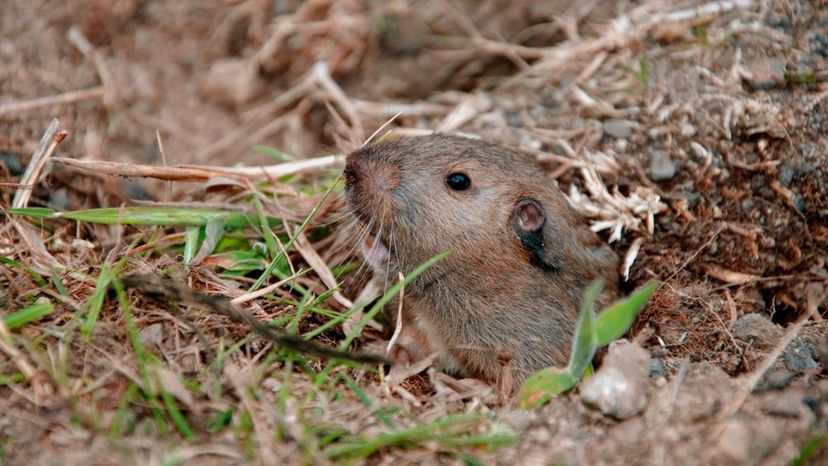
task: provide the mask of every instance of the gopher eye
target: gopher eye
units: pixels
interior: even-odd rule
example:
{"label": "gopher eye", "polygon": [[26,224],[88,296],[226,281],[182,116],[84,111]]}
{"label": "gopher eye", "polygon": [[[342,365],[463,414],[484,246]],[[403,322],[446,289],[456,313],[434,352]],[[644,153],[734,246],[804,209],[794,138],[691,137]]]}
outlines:
{"label": "gopher eye", "polygon": [[471,185],[471,181],[469,177],[463,173],[458,172],[449,174],[446,178],[446,182],[449,187],[453,190],[458,191],[463,191],[468,189]]}

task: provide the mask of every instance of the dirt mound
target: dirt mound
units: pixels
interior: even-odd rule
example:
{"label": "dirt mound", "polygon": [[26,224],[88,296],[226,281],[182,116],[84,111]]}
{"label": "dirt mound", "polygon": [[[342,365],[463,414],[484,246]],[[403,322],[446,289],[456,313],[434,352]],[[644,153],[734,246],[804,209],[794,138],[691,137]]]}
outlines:
{"label": "dirt mound", "polygon": [[[450,463],[551,464],[822,464],[826,454],[828,330],[824,318],[828,306],[828,8],[822,1],[620,2],[269,1],[189,2],[75,0],[66,2],[11,0],[0,3],[0,200],[1,207],[43,207],[61,211],[109,207],[110,225],[37,214],[7,215],[0,229],[0,307],[12,311],[52,310],[25,326],[0,325],[0,458],[9,464],[242,463]],[[277,348],[209,307],[119,289],[117,278],[131,272],[152,273],[209,295],[225,295],[257,319],[325,344],[384,350],[387,335],[350,305],[373,284],[356,257],[336,179],[342,155],[385,125],[404,135],[443,131],[479,137],[534,154],[591,225],[625,259],[622,286],[627,292],[653,278],[662,285],[627,336],[650,355],[634,394],[616,411],[612,388],[597,401],[576,391],[530,414],[501,405],[490,387],[421,368],[402,374],[340,361],[328,362]],[[69,135],[46,154],[41,174],[27,180],[24,171],[52,117]],[[612,368],[612,348],[592,383]],[[156,208],[149,220],[129,208]]]}

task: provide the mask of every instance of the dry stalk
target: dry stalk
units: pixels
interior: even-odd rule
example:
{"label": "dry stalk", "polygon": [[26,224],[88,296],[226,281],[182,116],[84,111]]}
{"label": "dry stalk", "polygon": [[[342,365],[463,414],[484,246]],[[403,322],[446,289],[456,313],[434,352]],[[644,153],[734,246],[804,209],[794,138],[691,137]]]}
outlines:
{"label": "dry stalk", "polygon": [[303,232],[297,236],[294,245],[308,264],[316,273],[325,286],[330,290],[334,290],[333,298],[340,304],[346,308],[352,308],[354,303],[343,295],[338,289],[339,285],[333,273],[327,264],[313,247]]}
{"label": "dry stalk", "polygon": [[0,116],[24,112],[45,107],[51,107],[70,104],[80,101],[101,98],[104,94],[104,89],[101,85],[89,88],[71,91],[55,95],[47,96],[24,101],[9,102],[0,106]]}
{"label": "dry stalk", "polygon": [[[21,179],[21,186],[16,192],[12,202],[12,208],[25,208],[28,204],[34,186],[38,179],[43,167],[60,142],[65,138],[68,133],[60,129],[59,121],[53,118],[37,147]],[[40,271],[48,272],[52,267],[62,270],[66,267],[48,252],[39,234],[28,225],[12,219],[10,221],[14,226],[35,261],[36,268]]]}
{"label": "dry stalk", "polygon": [[275,165],[252,167],[232,167],[189,165],[185,164],[169,167],[164,167],[113,162],[85,160],[55,157],[52,161],[92,174],[148,178],[176,181],[202,181],[220,177],[228,177],[243,180],[259,181],[264,179],[281,177],[302,172],[337,167],[344,164],[344,156],[338,155],[320,157]]}
{"label": "dry stalk", "polygon": [[237,129],[226,134],[216,141],[204,148],[197,154],[196,159],[201,160],[210,160],[236,146],[246,146],[257,141],[251,139],[251,135],[261,132],[263,127],[271,126],[274,115],[295,104],[304,97],[317,85],[313,75],[309,74],[295,86],[280,94],[272,100],[243,114],[242,118],[243,122]]}
{"label": "dry stalk", "polygon": [[116,102],[116,88],[114,80],[110,71],[107,66],[103,57],[86,38],[78,28],[73,26],[67,33],[67,38],[86,58],[92,62],[101,81],[103,89],[103,101],[107,109],[111,110],[114,106]]}
{"label": "dry stalk", "polygon": [[43,167],[58,145],[65,138],[68,133],[60,129],[60,125],[58,119],[53,119],[50,123],[48,127],[31,158],[29,163],[20,181],[21,187],[16,192],[12,203],[12,207],[17,209],[26,207],[30,199],[33,187],[37,180]]}
{"label": "dry stalk", "polygon": [[277,290],[286,284],[294,280],[305,273],[301,270],[297,272],[297,273],[270,285],[261,288],[253,292],[246,293],[230,300],[232,304],[237,306],[260,297],[271,293]]}
{"label": "dry stalk", "polygon": [[350,121],[350,126],[352,133],[352,142],[355,146],[360,141],[365,139],[365,133],[357,112],[353,104],[344,92],[332,78],[327,65],[323,62],[317,62],[313,68],[312,75],[320,86],[329,93],[332,98],[347,116]]}
{"label": "dry stalk", "polygon": [[[399,299],[396,319],[395,328],[394,332],[387,345],[386,350],[386,355],[390,355],[390,354],[402,331],[403,321],[402,313],[403,307],[404,293],[405,287],[403,286],[400,290],[399,295]],[[403,273],[399,273],[398,279],[403,282],[404,278]]]}

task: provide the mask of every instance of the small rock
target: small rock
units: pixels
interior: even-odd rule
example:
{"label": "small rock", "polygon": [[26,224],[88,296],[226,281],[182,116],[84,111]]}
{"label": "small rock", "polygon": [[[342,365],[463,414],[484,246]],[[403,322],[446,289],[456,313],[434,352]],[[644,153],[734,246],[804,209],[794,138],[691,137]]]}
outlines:
{"label": "small rock", "polygon": [[667,348],[663,346],[655,346],[651,348],[651,357],[656,358],[664,358],[669,356],[670,354],[668,348]]}
{"label": "small rock", "polygon": [[70,201],[68,191],[66,188],[59,188],[55,190],[50,190],[48,205],[49,207],[54,209],[60,211],[68,210]]}
{"label": "small rock", "polygon": [[815,157],[817,153],[817,145],[810,143],[804,143],[800,148],[801,157],[798,162],[798,171],[802,174],[808,174],[815,170],[817,165],[808,161],[808,159]]}
{"label": "small rock", "polygon": [[773,390],[781,390],[789,385],[794,376],[794,373],[782,370],[776,370],[765,375],[754,391],[759,392]]}
{"label": "small rock", "polygon": [[124,180],[121,186],[122,192],[124,196],[128,199],[139,200],[153,200],[152,196],[148,193],[144,185],[136,180]]}
{"label": "small rock", "polygon": [[607,119],[602,124],[603,131],[605,135],[618,139],[627,139],[632,133],[632,126],[630,121],[617,119]]}
{"label": "small rock", "polygon": [[785,84],[786,64],[786,60],[778,58],[767,57],[763,57],[752,60],[744,65],[749,72],[749,76],[744,77],[744,81],[748,88],[752,90],[759,90],[772,88],[781,85]]}
{"label": "small rock", "polygon": [[772,416],[792,418],[798,418],[807,415],[809,410],[803,401],[801,397],[786,395],[761,400],[761,407],[762,411]]}
{"label": "small rock", "polygon": [[159,323],[154,323],[144,328],[139,331],[139,342],[146,347],[151,347],[162,348],[162,344],[164,337],[164,331],[163,324]]}
{"label": "small rock", "polygon": [[676,165],[672,160],[669,154],[660,150],[652,150],[651,155],[649,168],[650,176],[653,181],[665,181],[671,179],[676,175],[677,169]]}
{"label": "small rock", "polygon": [[735,338],[747,343],[752,343],[754,348],[761,350],[765,350],[773,348],[782,334],[782,330],[764,316],[756,313],[752,313],[744,316],[737,320],[733,328],[732,332]]}
{"label": "small rock", "polygon": [[215,101],[226,105],[237,106],[250,101],[264,89],[264,82],[259,75],[259,71],[251,61],[239,59],[223,59],[213,62],[202,82],[201,89],[205,96]]}
{"label": "small rock", "polygon": [[506,121],[509,126],[516,128],[522,128],[523,126],[522,119],[520,113],[516,112],[509,112],[505,114],[506,118]]}
{"label": "small rock", "polygon": [[513,411],[503,415],[501,421],[508,426],[518,432],[524,432],[537,421],[537,416],[536,412],[518,411]]}
{"label": "small rock", "polygon": [[656,378],[665,375],[665,371],[664,366],[662,360],[658,358],[651,359],[650,368],[650,377]]}
{"label": "small rock", "polygon": [[737,464],[745,464],[750,457],[751,437],[750,429],[744,423],[734,419],[727,422],[726,426],[720,435],[718,445],[722,453]]}
{"label": "small rock", "polygon": [[777,178],[779,182],[782,186],[789,187],[795,175],[795,171],[793,167],[787,163],[783,163],[778,169]]}
{"label": "small rock", "polygon": [[805,341],[798,339],[792,342],[783,352],[782,359],[786,367],[790,370],[796,373],[801,373],[807,371],[812,371],[816,369],[817,365],[810,347]]}
{"label": "small rock", "polygon": [[581,389],[581,401],[588,407],[600,410],[604,414],[620,420],[627,419],[639,413],[645,408],[647,403],[646,390],[646,384],[650,371],[650,356],[648,351],[635,344],[623,340],[612,343],[602,366],[595,375],[586,379]]}
{"label": "small rock", "polygon": [[15,176],[21,176],[24,172],[25,167],[22,162],[20,155],[15,152],[0,149],[0,164],[5,165],[8,170],[10,175]]}
{"label": "small rock", "polygon": [[639,444],[647,436],[648,430],[646,423],[641,417],[637,417],[625,421],[612,428],[611,433],[615,440],[622,444],[631,445]]}
{"label": "small rock", "polygon": [[86,252],[94,250],[96,248],[95,244],[89,241],[78,238],[73,238],[70,244],[72,251],[79,252]]}
{"label": "small rock", "polygon": [[824,367],[828,367],[828,337],[818,344],[817,351],[818,357],[820,362]]}
{"label": "small rock", "polygon": [[540,429],[534,432],[534,440],[539,444],[548,444],[551,439],[551,433],[546,429]]}

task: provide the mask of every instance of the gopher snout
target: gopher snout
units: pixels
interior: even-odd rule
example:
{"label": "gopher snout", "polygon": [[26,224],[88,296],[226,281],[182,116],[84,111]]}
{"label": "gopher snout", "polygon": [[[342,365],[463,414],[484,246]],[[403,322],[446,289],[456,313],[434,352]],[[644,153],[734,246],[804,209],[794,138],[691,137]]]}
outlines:
{"label": "gopher snout", "polygon": [[356,214],[366,223],[372,220],[389,221],[389,217],[394,208],[394,190],[400,186],[399,168],[386,160],[376,158],[369,147],[352,152],[347,158],[344,174],[346,185],[346,191],[350,205]]}

